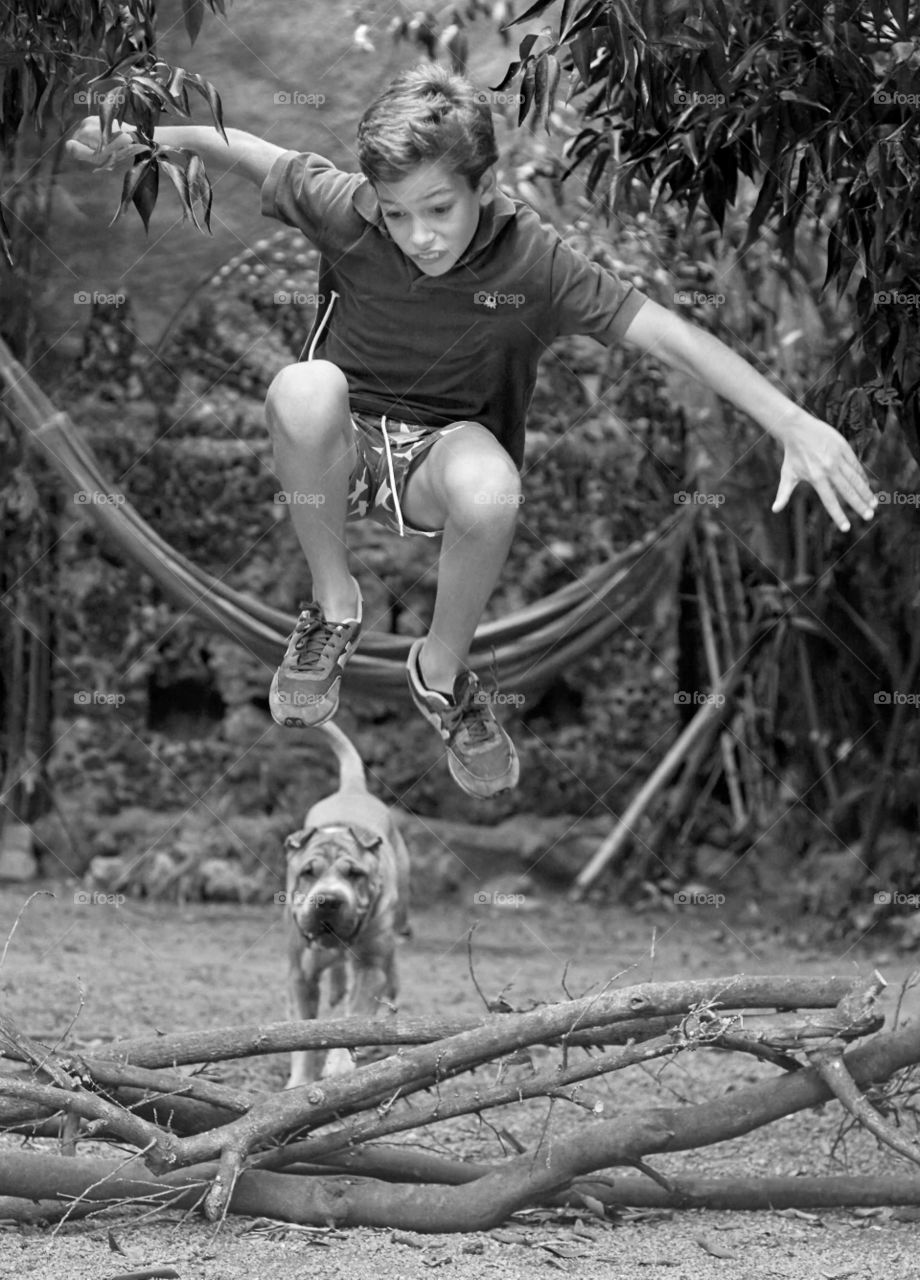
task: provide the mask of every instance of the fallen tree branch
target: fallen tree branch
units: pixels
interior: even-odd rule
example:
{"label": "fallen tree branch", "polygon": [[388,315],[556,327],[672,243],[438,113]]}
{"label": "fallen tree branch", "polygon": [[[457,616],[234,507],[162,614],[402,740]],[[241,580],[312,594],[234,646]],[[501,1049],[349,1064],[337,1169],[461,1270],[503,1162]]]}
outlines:
{"label": "fallen tree branch", "polygon": [[[364,1045],[420,1045],[442,1040],[473,1030],[493,1026],[524,1014],[498,1014],[478,1019],[411,1018],[389,1019],[354,1017],[308,1022],[290,1021],[239,1027],[228,1027],[114,1042],[94,1050],[95,1058],[102,1056],[152,1069],[307,1049],[349,1048]],[[765,978],[748,980],[764,984],[761,997],[743,1002],[751,1008],[833,1008],[852,986],[852,976],[811,979]],[[650,1016],[680,1016],[687,1010],[680,1008],[675,1015],[656,1015],[640,995],[636,1009],[610,1015],[610,1023],[618,1022],[627,1038],[633,1038]],[[599,1042],[587,1029],[564,1032],[569,1044],[589,1044]],[[738,1001],[723,1002],[723,1008],[740,1007]],[[641,991],[640,987],[625,988],[619,995]],[[778,982],[795,984],[780,991]],[[566,1007],[557,1004],[542,1007],[548,1009]],[[605,1034],[616,1035],[616,1028],[611,1028]],[[597,997],[584,997],[589,1002]]]}
{"label": "fallen tree branch", "polygon": [[173,1150],[176,1140],[159,1127],[137,1117],[127,1110],[92,1093],[77,1089],[70,1091],[51,1086],[0,1076],[0,1095],[36,1104],[39,1108],[66,1111],[90,1120],[103,1121],[109,1130],[123,1140],[146,1150],[148,1159],[155,1161],[159,1167],[169,1167],[174,1161]]}
{"label": "fallen tree branch", "polygon": [[[833,1093],[812,1067],[709,1102],[686,1107],[641,1109],[593,1126],[582,1126],[577,1134],[553,1141],[551,1149],[513,1158],[472,1181],[456,1185],[366,1183],[353,1178],[309,1178],[258,1171],[243,1172],[229,1191],[228,1211],[316,1225],[379,1226],[426,1232],[476,1231],[496,1226],[515,1210],[569,1190],[570,1197],[598,1183],[585,1175],[619,1164],[633,1163],[656,1151],[676,1151],[720,1142],[827,1100]],[[91,1198],[166,1195],[176,1207],[201,1202],[200,1189],[217,1171],[214,1163],[180,1170],[157,1180],[143,1174],[140,1159],[128,1167],[100,1161],[16,1153],[0,1166],[0,1194],[14,1193],[35,1198],[88,1194]],[[920,1059],[920,1025],[874,1039],[846,1054],[847,1069],[860,1085],[879,1081]],[[905,1203],[907,1179],[898,1178],[888,1185],[885,1203]],[[870,1180],[877,1193],[880,1181]],[[686,1184],[677,1184],[686,1197]]]}
{"label": "fallen tree branch", "polygon": [[[395,1096],[407,1088],[422,1087],[433,1077],[436,1081],[543,1040],[564,1038],[567,1033],[645,1014],[657,1016],[686,1012],[700,1004],[734,1007],[798,1007],[809,1004],[809,995],[822,990],[825,997],[835,992],[835,1005],[853,985],[845,980],[734,976],[729,979],[636,985],[617,992],[585,998],[514,1015],[503,1015],[477,1028],[429,1045],[420,1046],[360,1068],[350,1075],[292,1089],[256,1104],[246,1116],[216,1130],[180,1139],[168,1151],[172,1168],[207,1161],[230,1152],[241,1160],[256,1146],[301,1127],[312,1129],[367,1103],[368,1093],[375,1098]],[[162,1170],[160,1149],[152,1148],[147,1161],[153,1171]]]}
{"label": "fallen tree branch", "polygon": [[661,1039],[589,1060],[578,1065],[503,1083],[438,1091],[436,1099],[425,1108],[394,1114],[389,1109],[383,1114],[346,1123],[332,1132],[271,1149],[252,1158],[250,1168],[277,1169],[296,1161],[325,1161],[331,1156],[354,1146],[395,1133],[433,1124],[464,1114],[470,1114],[543,1096],[572,1100],[565,1092],[565,1086],[679,1052],[683,1047],[670,1038]]}
{"label": "fallen tree branch", "polygon": [[77,1081],[56,1061],[53,1051],[23,1033],[8,1016],[0,1013],[0,1056],[31,1063],[36,1070],[44,1072],[58,1088],[73,1089]]}
{"label": "fallen tree branch", "polygon": [[650,1181],[630,1175],[617,1175],[595,1181],[588,1178],[580,1181],[569,1191],[554,1198],[554,1203],[578,1205],[582,1191],[610,1206],[693,1208],[716,1210],[780,1210],[789,1208],[814,1209],[852,1206],[870,1207],[920,1204],[920,1177],[911,1178],[900,1175],[861,1175],[692,1178],[673,1179],[674,1193],[669,1193]]}
{"label": "fallen tree branch", "polygon": [[920,1146],[887,1122],[860,1091],[847,1069],[841,1049],[828,1047],[809,1056],[815,1069],[836,1098],[853,1117],[880,1140],[886,1146],[915,1163],[920,1165]]}

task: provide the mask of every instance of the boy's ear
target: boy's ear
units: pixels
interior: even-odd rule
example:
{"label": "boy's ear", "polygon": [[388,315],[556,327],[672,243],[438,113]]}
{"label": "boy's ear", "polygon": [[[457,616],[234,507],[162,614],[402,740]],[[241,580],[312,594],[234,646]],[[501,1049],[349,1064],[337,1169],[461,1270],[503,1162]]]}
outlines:
{"label": "boy's ear", "polygon": [[483,174],[479,181],[476,189],[479,196],[481,205],[486,205],[492,202],[494,199],[497,187],[497,180],[494,166],[490,166]]}

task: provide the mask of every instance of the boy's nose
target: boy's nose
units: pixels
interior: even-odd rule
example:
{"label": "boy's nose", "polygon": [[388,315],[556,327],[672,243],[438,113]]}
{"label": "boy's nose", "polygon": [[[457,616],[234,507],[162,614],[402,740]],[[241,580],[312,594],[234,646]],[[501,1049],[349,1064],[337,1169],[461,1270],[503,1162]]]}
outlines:
{"label": "boy's nose", "polygon": [[434,236],[432,230],[422,222],[416,222],[412,228],[411,239],[411,243],[419,249],[423,249],[433,241]]}

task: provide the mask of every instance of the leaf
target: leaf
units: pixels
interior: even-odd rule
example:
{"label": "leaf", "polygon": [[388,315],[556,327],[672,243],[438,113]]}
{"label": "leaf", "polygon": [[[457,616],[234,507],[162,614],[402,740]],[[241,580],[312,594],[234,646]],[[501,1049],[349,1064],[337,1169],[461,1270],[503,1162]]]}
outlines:
{"label": "leaf", "polygon": [[222,103],[218,92],[212,83],[205,81],[200,75],[188,75],[188,81],[206,100],[210,108],[214,124],[224,141],[228,141],[223,122]]}
{"label": "leaf", "polygon": [[190,43],[194,44],[202,26],[204,15],[204,5],[203,0],[183,0],[183,13],[185,25],[190,39]]}
{"label": "leaf", "polygon": [[537,0],[534,4],[524,12],[515,18],[507,25],[516,25],[527,21],[543,12],[553,4],[555,0]]}
{"label": "leaf", "polygon": [[532,124],[533,129],[545,118],[547,106],[547,88],[549,79],[547,58],[546,54],[541,54],[536,58],[534,72],[534,102]]}
{"label": "leaf", "polygon": [[165,107],[172,105],[170,95],[161,83],[149,75],[139,73],[132,76],[130,83],[131,88],[136,90],[137,85],[148,91],[147,96],[160,103]]}
{"label": "leaf", "polygon": [[731,1260],[738,1258],[737,1254],[723,1248],[709,1237],[699,1236],[694,1240],[703,1250],[713,1257]]}
{"label": "leaf", "polygon": [[[747,249],[754,241],[762,223],[772,209],[774,201],[778,188],[778,182],[775,174],[772,170],[768,170],[763,180],[756,202],[748,220],[748,226],[743,249]],[[832,231],[830,237],[831,241],[836,239]]]}
{"label": "leaf", "polygon": [[127,1256],[125,1251],[111,1229],[108,1229],[107,1234],[107,1239],[109,1250]]}
{"label": "leaf", "polygon": [[156,203],[159,181],[159,168],[157,159],[153,157],[143,165],[141,176],[134,188],[131,198],[144,224],[145,232],[149,232],[149,221]]}
{"label": "leaf", "polygon": [[12,238],[4,216],[2,203],[0,206],[0,248],[10,267],[15,266],[12,254]]}
{"label": "leaf", "polygon": [[590,29],[579,33],[576,39],[571,42],[569,49],[575,67],[582,81],[583,86],[587,87],[591,82],[590,66],[593,55],[593,33]]}
{"label": "leaf", "polygon": [[189,186],[190,200],[189,208],[192,219],[196,227],[200,230],[201,226],[196,213],[196,205],[202,205],[202,219],[205,227],[210,233],[210,215],[213,195],[211,185],[208,179],[204,163],[198,155],[192,154],[189,160],[186,174]]}
{"label": "leaf", "polygon": [[101,144],[107,144],[112,140],[113,126],[117,115],[123,112],[126,100],[126,86],[121,84],[108,91],[105,95],[99,109],[99,115],[101,134]]}
{"label": "leaf", "polygon": [[602,1201],[586,1193],[580,1193],[580,1198],[586,1209],[594,1216],[606,1222],[607,1220],[606,1208]]}
{"label": "leaf", "polygon": [[531,63],[528,67],[521,84],[521,101],[519,107],[518,126],[522,125],[527,116],[533,101],[535,81],[535,66]]}
{"label": "leaf", "polygon": [[183,221],[191,212],[191,198],[187,174],[187,166],[183,166],[175,161],[161,156],[158,161],[161,169],[173,184],[179,196],[183,214]]}

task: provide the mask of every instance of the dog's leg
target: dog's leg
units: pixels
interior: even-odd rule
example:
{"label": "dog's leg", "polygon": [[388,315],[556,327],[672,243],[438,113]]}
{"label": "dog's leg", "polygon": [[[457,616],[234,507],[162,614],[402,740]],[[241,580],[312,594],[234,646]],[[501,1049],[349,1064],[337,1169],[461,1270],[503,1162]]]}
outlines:
{"label": "dog's leg", "polygon": [[[289,979],[289,997],[290,1015],[292,1019],[311,1020],[316,1019],[319,1009],[320,981],[322,966],[318,963],[316,952],[310,948],[304,949],[300,939],[300,949],[295,938],[292,943]],[[291,1069],[286,1088],[292,1088],[321,1079],[326,1052],[322,1050],[299,1050],[292,1053]]]}
{"label": "dog's leg", "polygon": [[[395,1004],[398,994],[398,982],[395,945],[374,948],[373,953],[353,957],[350,962],[352,978],[348,999],[348,1015],[363,1015],[373,1018],[380,1019],[395,1015]],[[366,1045],[358,1049],[354,1055],[359,1066],[387,1057],[391,1051],[387,1046]],[[354,1066],[350,1053],[338,1049],[335,1054],[347,1054],[348,1066],[340,1056],[333,1065],[331,1054],[323,1075],[340,1074]]]}
{"label": "dog's leg", "polygon": [[[330,970],[330,1008],[335,1009],[337,1013],[347,1015],[353,1012],[348,996],[349,980],[354,978],[348,971],[354,967],[349,963],[346,953],[341,953]],[[338,1047],[329,1051],[323,1071],[323,1078],[335,1077],[346,1074],[355,1068],[351,1051],[344,1047]]]}

